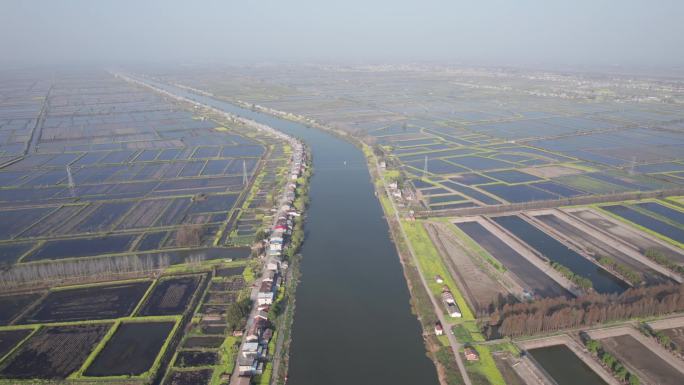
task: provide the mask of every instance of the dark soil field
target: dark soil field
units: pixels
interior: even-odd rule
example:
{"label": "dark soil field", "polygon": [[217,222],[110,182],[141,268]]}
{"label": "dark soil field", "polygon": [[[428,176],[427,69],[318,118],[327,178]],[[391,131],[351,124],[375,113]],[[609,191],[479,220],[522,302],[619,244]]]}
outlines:
{"label": "dark soil field", "polygon": [[210,291],[228,291],[229,289],[229,283],[227,282],[212,282],[209,288]]}
{"label": "dark soil field", "polygon": [[171,278],[161,281],[153,290],[149,298],[140,311],[138,315],[145,316],[152,316],[181,314],[185,311],[193,295],[197,288],[201,278],[200,276],[187,276],[185,277]]}
{"label": "dark soil field", "polygon": [[224,321],[224,323],[217,323],[219,324],[211,323],[204,323],[200,324],[202,333],[212,335],[222,335],[226,333],[227,329],[227,328]]}
{"label": "dark soil field", "polygon": [[245,283],[243,277],[239,276],[232,279],[228,281],[214,282],[210,285],[210,291],[238,291],[244,288]]}
{"label": "dark soil field", "polygon": [[215,337],[191,337],[186,339],[183,348],[219,348],[224,341],[224,337]]}
{"label": "dark soil field", "polygon": [[81,288],[51,291],[37,308],[23,319],[23,323],[61,322],[85,320],[113,319],[129,315],[141,299],[151,283],[149,280],[130,283],[92,286]]}
{"label": "dark soil field", "polygon": [[174,322],[150,322],[146,323],[125,323],[121,325],[85,372],[84,375],[93,377],[126,375],[140,375],[147,371],[153,364],[174,325]]}
{"label": "dark soil field", "polygon": [[220,305],[203,305],[201,309],[201,313],[204,314],[219,314],[224,315],[226,314],[229,307],[229,305],[224,305],[218,304]]}
{"label": "dark soil field", "polygon": [[42,379],[63,379],[80,368],[97,343],[102,339],[112,325],[108,324],[101,324],[49,327],[41,330],[24,343],[21,348],[7,360],[0,370],[0,377],[5,378],[27,379],[31,378]]}
{"label": "dark soil field", "polygon": [[604,347],[613,354],[629,368],[633,368],[644,383],[664,385],[681,385],[684,381],[684,374],[663,360],[656,354],[633,337],[629,335],[619,335],[621,336],[612,337],[601,340]]}
{"label": "dark soil field", "polygon": [[237,294],[229,292],[228,293],[224,293],[210,292],[205,299],[206,304],[228,304],[236,302]]}
{"label": "dark soil field", "polygon": [[227,268],[217,269],[215,275],[218,277],[228,277],[236,275],[241,275],[243,272],[245,268],[244,266],[241,266],[237,267],[231,267]]}
{"label": "dark soil field", "polygon": [[192,367],[207,366],[216,365],[218,362],[218,352],[198,351],[181,351],[178,355],[174,366],[179,367]]}
{"label": "dark soil field", "polygon": [[0,299],[0,325],[7,325],[15,318],[26,308],[40,297],[40,294],[21,294],[23,295],[1,296]]}
{"label": "dark soil field", "polygon": [[205,370],[189,371],[177,371],[173,372],[165,383],[165,385],[204,385],[209,384],[212,376],[213,370],[209,369],[203,369]]}
{"label": "dark soil field", "polygon": [[662,330],[670,339],[672,344],[674,348],[681,353],[684,353],[684,327],[677,327],[679,328],[674,328]]}
{"label": "dark soil field", "polygon": [[464,232],[508,269],[522,280],[528,286],[524,288],[529,290],[542,297],[546,297],[569,296],[569,293],[537,267],[526,259],[502,240],[493,234],[476,221],[470,222],[457,223],[456,225]]}
{"label": "dark soil field", "polygon": [[493,356],[496,366],[499,370],[504,378],[505,383],[508,385],[525,385],[525,383],[515,371],[512,366],[512,363],[505,357],[500,354],[493,354]]}
{"label": "dark soil field", "polygon": [[507,296],[509,291],[494,278],[489,275],[478,263],[475,255],[470,250],[463,247],[458,241],[448,228],[431,223],[429,223],[424,226],[429,235],[445,262],[450,265],[454,273],[454,277],[462,284],[463,290],[467,297],[471,305],[479,311],[484,309],[499,296]]}
{"label": "dark soil field", "polygon": [[25,329],[21,330],[10,330],[0,331],[0,359],[10,352],[14,347],[31,333],[33,329]]}

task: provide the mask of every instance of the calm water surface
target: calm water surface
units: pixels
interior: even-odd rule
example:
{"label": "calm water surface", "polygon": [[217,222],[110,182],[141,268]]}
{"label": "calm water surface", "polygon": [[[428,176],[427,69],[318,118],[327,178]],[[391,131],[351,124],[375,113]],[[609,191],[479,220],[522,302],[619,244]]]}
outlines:
{"label": "calm water surface", "polygon": [[435,367],[425,354],[419,322],[411,313],[408,290],[394,245],[390,241],[389,230],[373,188],[362,152],[351,144],[330,134],[292,122],[249,110],[218,100],[189,93],[177,88],[156,83],[159,87],[240,116],[245,117],[303,139],[310,147],[313,155],[314,171],[310,186],[310,206],[307,213],[306,240],[302,249],[303,261],[301,265],[302,279],[298,287],[290,356],[289,385],[379,384],[408,385],[438,384]]}
{"label": "calm water surface", "polygon": [[533,349],[529,351],[532,356],[559,385],[606,385],[606,382],[581,360],[565,345],[555,345],[555,346]]}

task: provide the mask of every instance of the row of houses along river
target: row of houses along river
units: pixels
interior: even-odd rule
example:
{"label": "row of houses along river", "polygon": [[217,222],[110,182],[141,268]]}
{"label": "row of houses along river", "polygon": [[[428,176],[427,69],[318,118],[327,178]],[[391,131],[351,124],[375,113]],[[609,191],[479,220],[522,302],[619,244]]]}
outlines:
{"label": "row of houses along river", "polygon": [[306,216],[306,238],[302,248],[301,281],[297,291],[288,376],[288,384],[298,385],[377,384],[409,385],[438,383],[434,366],[426,355],[419,323],[411,312],[408,290],[396,250],[390,239],[389,230],[373,187],[363,154],[357,147],[331,134],[294,122],[251,110],[176,86],[145,79],[146,83],[170,93],[261,124],[301,139],[307,144],[312,156],[314,173],[309,184],[310,203]]}

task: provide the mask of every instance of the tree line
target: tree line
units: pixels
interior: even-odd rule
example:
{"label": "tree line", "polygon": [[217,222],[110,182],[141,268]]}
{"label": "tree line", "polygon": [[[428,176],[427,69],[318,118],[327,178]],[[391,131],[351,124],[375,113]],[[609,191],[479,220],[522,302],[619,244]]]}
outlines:
{"label": "tree line", "polygon": [[138,273],[147,273],[162,269],[170,265],[170,259],[168,255],[162,254],[153,254],[149,255],[135,255],[59,261],[52,261],[44,263],[34,263],[11,265],[0,271],[0,287],[6,289],[20,286],[50,282],[57,280],[64,280],[82,277],[103,279],[114,278],[121,274],[137,272]]}
{"label": "tree line", "polygon": [[640,385],[641,382],[639,378],[636,374],[629,371],[619,359],[605,349],[599,341],[592,339],[587,335],[583,335],[582,339],[585,345],[592,355],[599,359],[602,365],[622,383],[627,383],[630,385]]}
{"label": "tree line", "polygon": [[495,338],[499,336],[508,336],[513,337],[551,332],[564,329],[589,326],[610,321],[640,317],[661,315],[675,312],[684,311],[684,284],[663,284],[654,286],[630,288],[621,294],[605,294],[591,293],[575,298],[560,297],[543,299],[531,302],[513,304],[504,302],[491,306],[490,320],[483,328],[486,335],[490,338]]}

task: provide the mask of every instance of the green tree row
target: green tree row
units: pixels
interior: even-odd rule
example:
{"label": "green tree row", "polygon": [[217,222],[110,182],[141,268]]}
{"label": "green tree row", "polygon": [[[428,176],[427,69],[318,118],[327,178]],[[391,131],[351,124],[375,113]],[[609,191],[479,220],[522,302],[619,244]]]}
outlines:
{"label": "green tree row", "polygon": [[641,274],[627,266],[618,262],[611,258],[606,256],[600,256],[597,261],[601,265],[619,273],[623,277],[629,282],[633,285],[638,285],[643,282],[643,278]]}
{"label": "green tree row", "polygon": [[620,381],[624,383],[626,382],[631,385],[638,385],[642,382],[635,374],[630,372],[614,355],[604,349],[600,342],[589,337],[585,336],[583,339],[586,347],[593,355],[597,357],[606,368],[610,370],[615,377]]}
{"label": "green tree row", "polygon": [[551,266],[565,277],[577,285],[585,290],[593,287],[592,282],[588,279],[584,277],[578,275],[573,272],[565,266],[556,262],[551,262]]}

